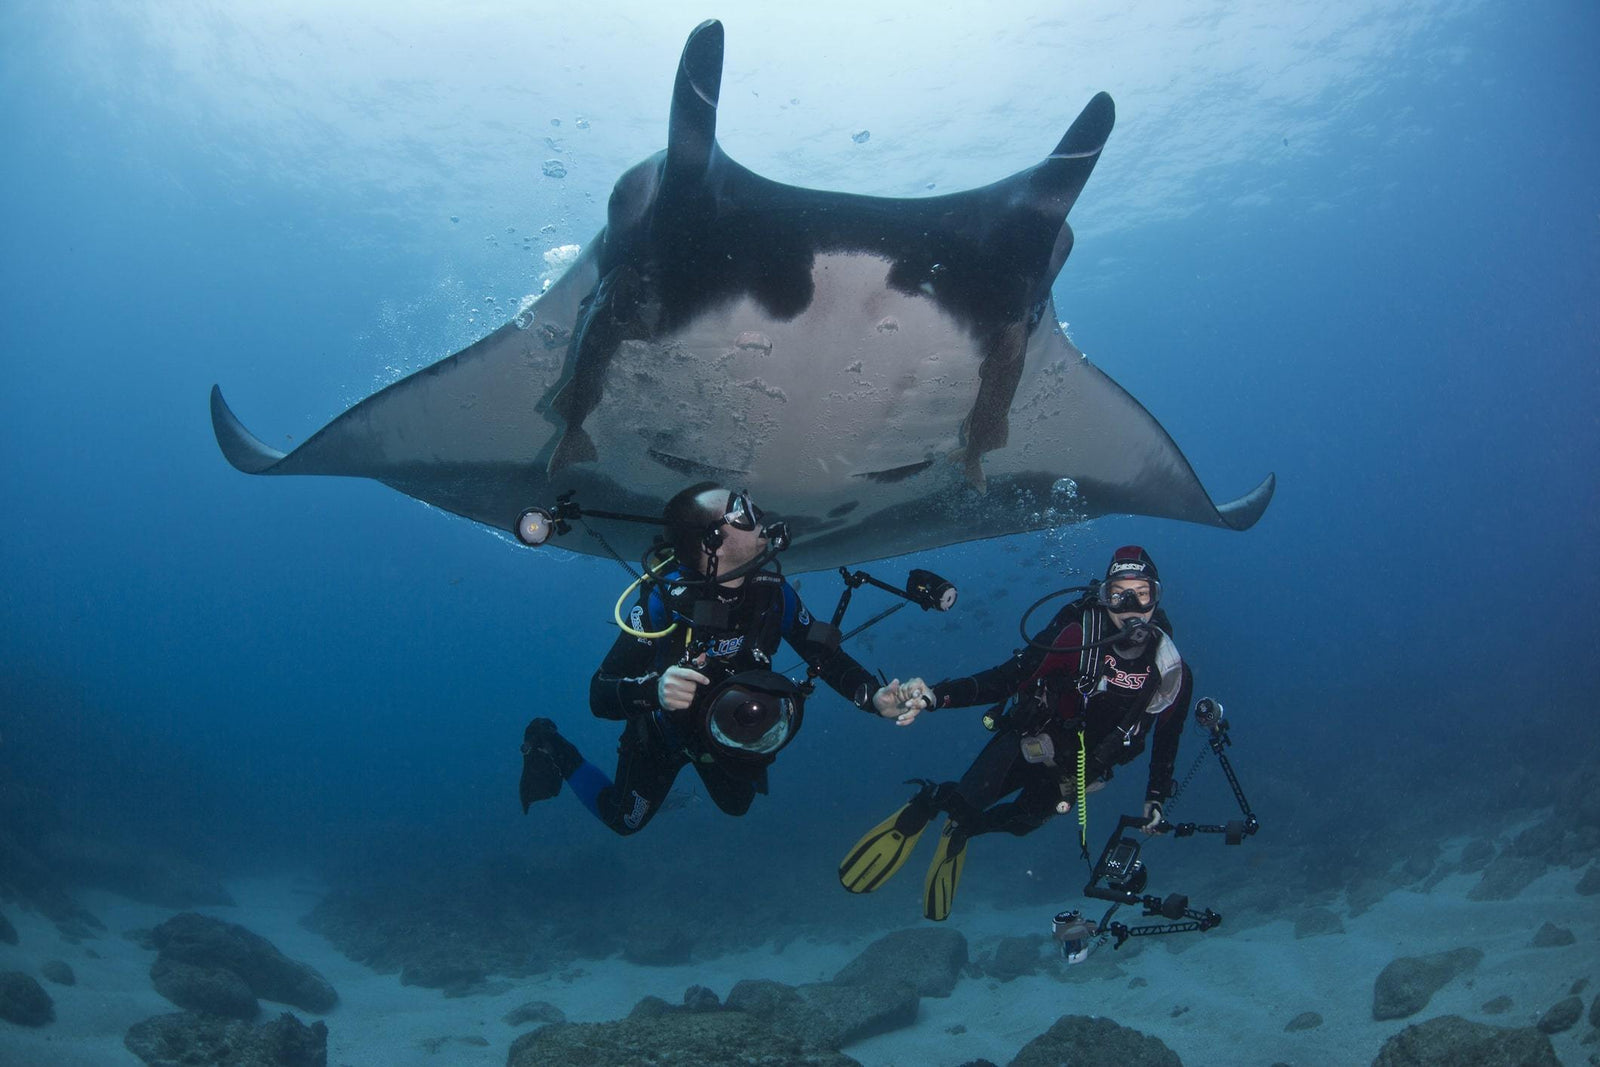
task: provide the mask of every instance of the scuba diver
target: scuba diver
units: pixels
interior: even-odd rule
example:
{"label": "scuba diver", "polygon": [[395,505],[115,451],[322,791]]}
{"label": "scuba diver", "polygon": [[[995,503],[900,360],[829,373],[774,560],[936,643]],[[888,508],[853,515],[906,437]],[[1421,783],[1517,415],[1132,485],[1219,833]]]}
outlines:
{"label": "scuba diver", "polygon": [[757,793],[767,793],[767,768],[799,730],[810,679],[800,685],[773,671],[772,658],[783,638],[807,661],[809,671],[862,710],[909,725],[923,708],[926,685],[919,679],[884,684],[819,630],[792,587],[777,571],[765,569],[787,543],[787,529],[768,523],[746,494],[703,481],[676,494],[663,510],[668,542],[647,556],[642,595],[590,683],[590,707],[596,717],[624,721],[614,781],[585,759],[549,718],[534,719],[525,732],[521,797],[525,813],[532,802],[555,796],[564,780],[587,809],[620,836],[638,832],[655,817],[683,766],[692,764],[715,804],[728,815],[743,816]]}
{"label": "scuba diver", "polygon": [[998,830],[1021,836],[1039,828],[1050,816],[1080,809],[1085,795],[1103,787],[1115,767],[1132,761],[1153,737],[1142,830],[1149,836],[1162,827],[1162,804],[1173,792],[1172,773],[1192,691],[1192,678],[1171,637],[1171,626],[1159,605],[1161,588],[1155,564],[1141,546],[1117,548],[1100,583],[1092,583],[1084,596],[1062,608],[1041,631],[1007,661],[971,676],[944,680],[929,688],[930,709],[995,704],[983,722],[996,733],[958,783],[924,781],[912,800],[862,837],[839,866],[840,881],[851,893],[870,893],[886,882],[906,860],[929,821],[941,811],[948,816],[925,881],[923,914],[936,921],[948,917],[963,866],[969,838]]}

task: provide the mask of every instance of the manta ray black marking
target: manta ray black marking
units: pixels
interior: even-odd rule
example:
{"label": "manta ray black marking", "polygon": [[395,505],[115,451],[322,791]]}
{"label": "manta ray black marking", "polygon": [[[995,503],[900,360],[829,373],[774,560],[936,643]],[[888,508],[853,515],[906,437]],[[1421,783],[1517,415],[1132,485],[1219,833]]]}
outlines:
{"label": "manta ray black marking", "polygon": [[[790,522],[797,536],[784,561],[791,572],[825,568],[1113,513],[1137,513],[1241,530],[1258,520],[1274,492],[1272,475],[1244,497],[1216,506],[1171,438],[1140,404],[1085,359],[1060,330],[1050,290],[1074,243],[1066,217],[1094,168],[1115,120],[1110,96],[1095,95],[1043,163],[982,188],[930,198],[883,198],[797,188],[758,176],[727,157],[714,138],[723,56],[723,27],[709,20],[690,34],[676,75],[667,149],[626,171],[613,188],[605,226],[557,282],[489,336],[356,404],[287,455],[264,444],[243,427],[214,387],[210,406],[217,440],[229,462],[246,473],[371,477],[426,502],[501,530],[511,530],[520,511],[571,489],[588,508],[652,513],[688,481],[709,478],[744,487]],[[604,531],[618,548],[637,557],[649,539],[648,529],[619,524]],[[568,537],[562,547],[600,554],[591,538]]]}

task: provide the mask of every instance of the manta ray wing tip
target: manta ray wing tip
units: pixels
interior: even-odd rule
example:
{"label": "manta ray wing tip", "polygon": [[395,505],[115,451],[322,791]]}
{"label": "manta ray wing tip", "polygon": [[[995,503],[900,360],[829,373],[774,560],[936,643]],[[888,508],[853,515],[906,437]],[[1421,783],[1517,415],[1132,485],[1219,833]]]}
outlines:
{"label": "manta ray wing tip", "polygon": [[1269,473],[1258,485],[1248,493],[1234,500],[1217,505],[1217,512],[1226,528],[1241,532],[1250,529],[1260,518],[1273,498],[1276,482],[1275,473]]}
{"label": "manta ray wing tip", "polygon": [[218,385],[213,384],[210,394],[210,406],[213,428],[219,447],[230,464],[242,472],[250,474],[266,473],[285,457],[285,453],[266,445],[245,428],[228,406]]}

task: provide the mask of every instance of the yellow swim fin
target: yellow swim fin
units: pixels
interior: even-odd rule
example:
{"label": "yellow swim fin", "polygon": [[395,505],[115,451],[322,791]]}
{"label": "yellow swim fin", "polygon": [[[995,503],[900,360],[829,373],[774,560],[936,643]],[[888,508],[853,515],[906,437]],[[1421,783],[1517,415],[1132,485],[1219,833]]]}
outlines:
{"label": "yellow swim fin", "polygon": [[924,914],[929,920],[942,921],[948,918],[964,864],[967,838],[953,822],[947,821],[941,832],[938,845],[926,877],[924,905]]}
{"label": "yellow swim fin", "polygon": [[925,783],[922,790],[905,805],[869,831],[855,845],[840,864],[839,879],[844,888],[853,893],[869,893],[880,887],[899,870],[912,851],[935,812],[932,783]]}

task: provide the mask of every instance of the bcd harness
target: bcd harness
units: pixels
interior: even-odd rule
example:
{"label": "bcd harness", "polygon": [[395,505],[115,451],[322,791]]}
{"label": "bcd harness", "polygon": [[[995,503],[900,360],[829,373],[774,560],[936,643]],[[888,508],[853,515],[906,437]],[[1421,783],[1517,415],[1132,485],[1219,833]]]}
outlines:
{"label": "bcd harness", "polygon": [[[788,610],[781,575],[763,571],[748,576],[733,604],[702,595],[696,587],[673,583],[679,572],[674,571],[659,579],[662,588],[645,599],[646,623],[660,629],[659,636],[666,636],[668,621],[681,626],[682,643],[675,655],[670,644],[663,643],[658,650],[658,671],[665,665],[694,666],[694,661],[703,655],[708,658],[703,670],[715,663],[729,674],[748,669],[773,670],[769,650],[777,648],[786,624]],[[695,731],[684,729],[659,708],[653,717],[666,739],[695,763],[714,763],[717,759],[707,748],[695,744]],[[736,638],[740,642],[735,649],[718,652]],[[809,683],[798,687],[809,695]]]}
{"label": "bcd harness", "polygon": [[[1073,686],[1078,695],[1078,713],[1065,719],[1064,725],[1077,731],[1076,767],[1064,773],[1057,765],[1054,742],[1047,728],[1060,718],[1060,703],[1056,683],[1059,676],[1049,654],[1019,691],[1010,712],[1000,717],[1013,719],[1019,731],[1021,754],[1026,761],[1057,769],[1062,798],[1072,797],[1077,817],[1081,854],[1088,859],[1087,814],[1088,766],[1090,759],[1085,731],[1089,697],[1105,687],[1108,617],[1087,597],[1077,603],[1081,637]],[[1096,745],[1094,764],[1107,770],[1119,761],[1115,750],[1131,745],[1157,687],[1146,684],[1138,698],[1127,700],[1127,707],[1111,731]],[[1155,634],[1137,654],[1135,666],[1144,665],[1154,674],[1156,654],[1163,632],[1154,626]],[[984,716],[985,724],[997,729],[996,716],[1003,704]]]}

